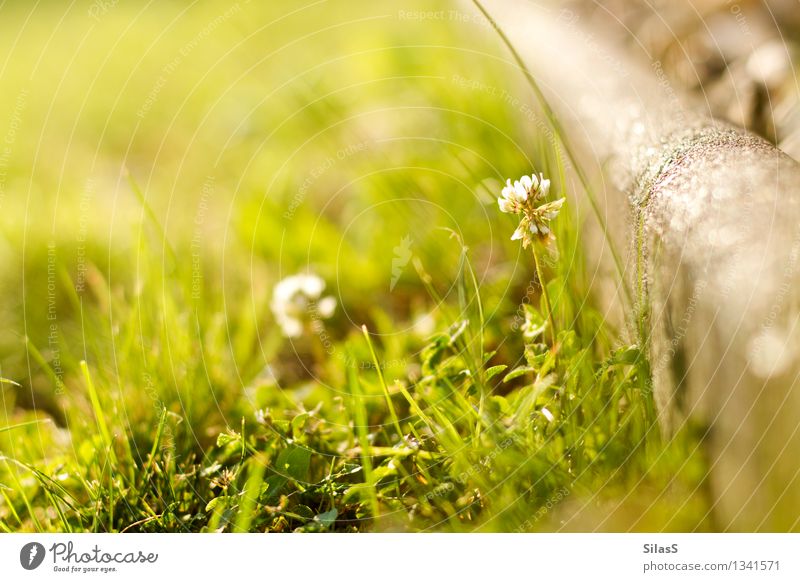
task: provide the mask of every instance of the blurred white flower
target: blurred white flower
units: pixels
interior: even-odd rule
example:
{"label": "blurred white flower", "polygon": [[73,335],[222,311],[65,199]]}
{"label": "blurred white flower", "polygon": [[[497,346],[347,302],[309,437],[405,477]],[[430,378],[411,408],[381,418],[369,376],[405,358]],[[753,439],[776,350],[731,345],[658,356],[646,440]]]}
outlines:
{"label": "blurred white flower", "polygon": [[330,296],[320,297],[325,288],[325,282],[318,276],[310,273],[293,275],[283,279],[274,287],[271,308],[284,336],[292,338],[301,336],[307,324],[315,320],[329,318],[334,314],[336,306],[336,300]]}
{"label": "blurred white flower", "polygon": [[556,218],[565,200],[564,198],[536,206],[548,194],[550,186],[550,180],[544,178],[543,174],[523,176],[512,184],[509,178],[497,202],[502,213],[522,214],[520,223],[510,239],[515,240],[522,240],[524,248],[532,243],[534,238],[546,244],[555,239],[547,223]]}

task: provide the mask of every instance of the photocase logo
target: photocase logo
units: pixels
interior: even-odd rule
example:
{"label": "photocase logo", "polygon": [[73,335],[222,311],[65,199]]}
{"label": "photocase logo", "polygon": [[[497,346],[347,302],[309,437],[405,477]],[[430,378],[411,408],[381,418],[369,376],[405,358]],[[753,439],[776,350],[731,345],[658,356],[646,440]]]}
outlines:
{"label": "photocase logo", "polygon": [[407,265],[412,257],[411,248],[413,241],[409,235],[401,239],[400,244],[393,249],[394,255],[392,262],[392,275],[390,285],[390,291],[393,291],[404,269]]}
{"label": "photocase logo", "polygon": [[33,570],[40,566],[44,559],[46,554],[44,546],[37,542],[30,542],[23,546],[20,552],[20,562],[23,568],[27,570]]}

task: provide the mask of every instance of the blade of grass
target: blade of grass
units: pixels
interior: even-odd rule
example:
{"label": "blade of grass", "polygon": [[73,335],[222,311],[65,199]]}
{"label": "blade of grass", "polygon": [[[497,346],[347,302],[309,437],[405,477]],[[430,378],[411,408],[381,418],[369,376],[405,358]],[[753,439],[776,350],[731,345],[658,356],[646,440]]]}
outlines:
{"label": "blade of grass", "polygon": [[162,410],[159,421],[155,438],[152,445],[147,463],[143,472],[142,482],[142,486],[147,483],[155,461],[155,455],[161,441],[166,421],[166,417],[167,413],[166,408],[162,408]]}
{"label": "blade of grass", "polygon": [[178,264],[177,255],[174,249],[168,239],[165,231],[162,225],[149,203],[148,203],[144,194],[126,166],[123,170],[124,175],[137,199],[142,206],[148,218],[157,230],[159,235],[162,240],[162,244],[167,251],[172,263],[173,268]]}
{"label": "blade of grass", "polygon": [[234,527],[234,531],[239,532],[249,532],[263,481],[267,459],[260,455],[250,459],[251,466],[245,487],[241,495],[241,499]]}
{"label": "blade of grass", "polygon": [[51,504],[55,509],[57,513],[62,524],[64,533],[73,533],[74,531],[71,525],[67,519],[57,500],[49,490],[45,490],[45,493]]}
{"label": "blade of grass", "polygon": [[86,361],[81,359],[80,365],[86,384],[90,400],[95,417],[104,445],[111,455],[113,455],[112,439],[106,421],[105,414],[103,410]]}
{"label": "blade of grass", "polygon": [[66,390],[64,384],[60,377],[54,372],[52,368],[32,342],[26,337],[25,339],[26,347],[28,351],[51,379],[56,389],[57,393],[62,393]]}
{"label": "blade of grass", "polygon": [[384,376],[367,328],[366,325],[362,325],[362,332],[365,338],[370,351],[371,356],[377,372],[387,405],[392,423],[398,436],[398,440],[402,443],[403,434]]}
{"label": "blade of grass", "polygon": [[41,419],[20,423],[0,428],[0,433],[9,431],[28,426],[40,424],[46,424],[52,422],[50,418],[46,419]]}
{"label": "blade of grass", "polygon": [[0,493],[3,497],[6,503],[5,505],[9,510],[12,515],[16,520],[21,527],[23,523],[18,514],[13,504],[9,498],[4,490],[0,490]]}
{"label": "blade of grass", "polygon": [[367,414],[363,395],[357,373],[353,367],[347,367],[348,382],[353,399],[353,410],[355,417],[355,426],[359,443],[361,448],[361,460],[364,471],[365,483],[369,503],[374,519],[378,518],[380,514],[380,509],[375,488],[375,483],[373,477],[373,470],[371,458],[371,447],[368,436]]}

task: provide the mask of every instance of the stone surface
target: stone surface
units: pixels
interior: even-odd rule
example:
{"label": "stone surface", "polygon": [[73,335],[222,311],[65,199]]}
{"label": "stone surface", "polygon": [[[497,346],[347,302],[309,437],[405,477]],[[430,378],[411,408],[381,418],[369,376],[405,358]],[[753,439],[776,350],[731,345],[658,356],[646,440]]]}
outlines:
{"label": "stone surface", "polygon": [[[649,345],[657,402],[665,432],[683,430],[688,423],[704,432],[714,499],[714,513],[721,530],[800,530],[800,248],[800,166],[767,142],[709,117],[703,101],[691,102],[667,80],[659,62],[645,53],[618,50],[597,31],[584,29],[580,18],[567,9],[548,8],[523,0],[486,0],[484,6],[520,54],[564,127],[577,159],[589,177],[598,203],[593,230],[585,234],[590,254],[603,276],[597,287],[610,317],[625,322],[632,339]],[[621,259],[619,268],[612,261],[611,247]]]}

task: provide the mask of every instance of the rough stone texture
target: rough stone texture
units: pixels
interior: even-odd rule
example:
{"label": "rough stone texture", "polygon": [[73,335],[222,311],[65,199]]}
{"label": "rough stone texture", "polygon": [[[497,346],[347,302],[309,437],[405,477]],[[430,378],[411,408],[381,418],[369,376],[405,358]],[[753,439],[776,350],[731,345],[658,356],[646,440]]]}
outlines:
{"label": "rough stone texture", "polygon": [[[521,55],[568,134],[577,157],[595,188],[600,211],[595,230],[584,235],[601,277],[596,285],[611,317],[626,322],[632,338],[648,343],[654,372],[654,388],[665,432],[685,429],[687,423],[704,430],[717,523],[723,530],[800,530],[800,170],[798,164],[765,141],[707,117],[702,102],[690,103],[665,78],[658,62],[648,62],[646,54],[623,53],[604,41],[598,31],[583,31],[580,19],[567,10],[549,9],[524,0],[486,0],[484,6]],[[611,262],[610,243],[622,258],[622,272]],[[627,285],[633,300],[626,300],[620,285]]]}

